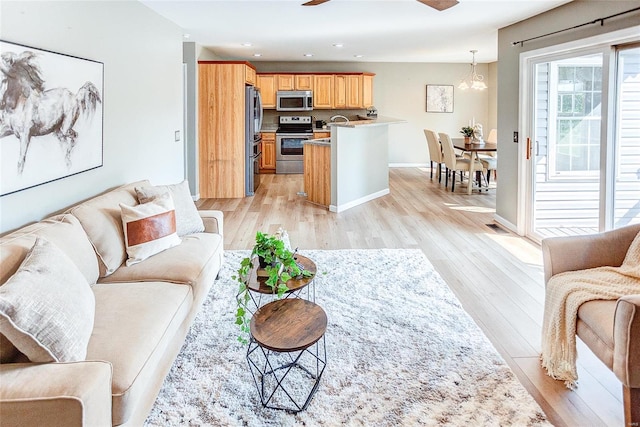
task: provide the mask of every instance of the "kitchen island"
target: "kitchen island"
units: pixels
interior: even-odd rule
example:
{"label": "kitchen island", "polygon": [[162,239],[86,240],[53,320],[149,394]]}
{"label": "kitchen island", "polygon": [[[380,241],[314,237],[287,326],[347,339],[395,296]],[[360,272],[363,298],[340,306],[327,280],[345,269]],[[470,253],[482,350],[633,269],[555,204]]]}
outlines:
{"label": "kitchen island", "polygon": [[[392,124],[404,123],[404,120],[381,117],[371,120],[362,120],[330,124],[331,137],[307,141],[304,148],[305,164],[305,190],[309,201],[327,206],[331,212],[341,212],[389,193],[388,148],[388,126]],[[328,166],[326,160],[321,159],[330,159]],[[330,188],[330,197],[327,195]]]}

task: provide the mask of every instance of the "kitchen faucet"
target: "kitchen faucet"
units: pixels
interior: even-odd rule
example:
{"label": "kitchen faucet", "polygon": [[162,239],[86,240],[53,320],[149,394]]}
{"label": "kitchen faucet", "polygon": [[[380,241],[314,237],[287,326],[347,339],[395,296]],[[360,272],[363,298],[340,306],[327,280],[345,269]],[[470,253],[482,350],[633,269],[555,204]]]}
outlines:
{"label": "kitchen faucet", "polygon": [[333,124],[337,118],[341,118],[345,120],[345,123],[349,123],[349,119],[346,117],[342,115],[335,115],[331,117],[330,116],[330,120]]}

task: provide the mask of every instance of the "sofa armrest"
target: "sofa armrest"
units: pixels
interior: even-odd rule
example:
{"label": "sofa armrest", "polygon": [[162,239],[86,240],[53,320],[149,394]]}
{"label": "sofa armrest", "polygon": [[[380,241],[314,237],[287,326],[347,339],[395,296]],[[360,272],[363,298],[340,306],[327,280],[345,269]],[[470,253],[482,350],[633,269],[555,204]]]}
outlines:
{"label": "sofa armrest", "polygon": [[221,234],[219,235],[223,236],[223,212],[216,210],[198,210],[199,213],[203,221],[205,228],[205,232],[214,233]]}
{"label": "sofa armrest", "polygon": [[35,364],[33,363],[18,363],[0,364],[0,422],[3,427],[16,426],[112,426],[112,394],[111,390],[112,368],[108,362],[96,361],[84,361],[82,362]]}
{"label": "sofa armrest", "polygon": [[542,245],[545,285],[553,275],[563,272],[579,270],[603,266],[620,266],[632,241],[640,230],[640,223],[610,231],[590,235],[554,237],[543,239]]}
{"label": "sofa armrest", "polygon": [[626,386],[632,388],[640,388],[640,348],[640,294],[636,294],[622,297],[617,302],[614,321],[614,346],[613,371],[621,382]]}

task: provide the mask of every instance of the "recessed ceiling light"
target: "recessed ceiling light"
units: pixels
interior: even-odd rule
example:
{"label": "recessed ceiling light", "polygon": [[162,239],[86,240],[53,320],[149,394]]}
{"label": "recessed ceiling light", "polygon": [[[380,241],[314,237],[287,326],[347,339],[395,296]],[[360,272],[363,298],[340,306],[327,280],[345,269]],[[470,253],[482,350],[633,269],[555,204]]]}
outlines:
{"label": "recessed ceiling light", "polygon": [[260,53],[254,53],[253,56],[256,57],[260,57],[263,55]]}
{"label": "recessed ceiling light", "polygon": [[248,47],[252,46],[252,43],[248,42],[244,42],[246,43],[242,43],[242,46]]}
{"label": "recessed ceiling light", "polygon": [[183,33],[183,38],[188,39],[192,36],[191,35],[187,33],[185,33],[184,35]]}
{"label": "recessed ceiling light", "polygon": [[305,53],[304,56],[307,57],[311,57],[314,55],[311,53]]}
{"label": "recessed ceiling light", "polygon": [[344,46],[342,43],[336,43],[332,45],[335,47],[340,48]]}
{"label": "recessed ceiling light", "polygon": [[361,58],[365,55],[357,54],[352,56],[356,57],[354,58]]}

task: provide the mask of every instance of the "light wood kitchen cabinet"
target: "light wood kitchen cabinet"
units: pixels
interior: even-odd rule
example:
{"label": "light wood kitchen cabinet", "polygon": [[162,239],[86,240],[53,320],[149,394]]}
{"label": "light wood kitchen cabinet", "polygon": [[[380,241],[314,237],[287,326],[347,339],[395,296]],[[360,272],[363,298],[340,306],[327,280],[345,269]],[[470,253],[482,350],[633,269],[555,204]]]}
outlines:
{"label": "light wood kitchen cabinet", "polygon": [[260,162],[260,171],[263,173],[275,173],[276,166],[276,162],[275,133],[271,132],[262,132],[262,156]]}
{"label": "light wood kitchen cabinet", "polygon": [[314,76],[311,74],[296,74],[295,77],[295,90],[313,90],[313,82]]}
{"label": "light wood kitchen cabinet", "polygon": [[362,108],[368,108],[373,106],[373,82],[374,74],[363,74],[362,98]]}
{"label": "light wood kitchen cabinet", "polygon": [[276,75],[272,74],[258,74],[256,78],[256,85],[260,90],[262,99],[263,109],[276,109]]}
{"label": "light wood kitchen cabinet", "polygon": [[346,74],[344,75],[335,75],[334,82],[334,99],[333,108],[338,109],[348,109],[363,108],[363,74]]}
{"label": "light wood kitchen cabinet", "polygon": [[292,74],[279,74],[276,76],[277,82],[277,90],[295,90],[295,76]]}
{"label": "light wood kitchen cabinet", "polygon": [[339,109],[342,108],[346,108],[347,79],[345,75],[334,75],[334,89],[333,108]]}
{"label": "light wood kitchen cabinet", "polygon": [[314,90],[313,94],[314,108],[323,109],[329,109],[333,108],[334,88],[334,74],[324,74],[322,75],[314,75]]}
{"label": "light wood kitchen cabinet", "polygon": [[247,84],[255,86],[256,84],[256,73],[255,69],[248,65],[247,65],[245,69],[245,81]]}
{"label": "light wood kitchen cabinet", "polygon": [[202,198],[240,198],[245,196],[245,99],[246,63],[222,63],[218,61],[200,61],[198,67],[198,107],[199,123],[198,136],[199,160],[199,192]]}
{"label": "light wood kitchen cabinet", "polygon": [[276,109],[276,90],[313,90],[314,108],[321,109],[363,109],[373,106],[373,80],[374,74],[370,73],[322,74],[312,74],[306,73],[302,74],[288,73],[283,74],[261,73],[256,76],[256,86],[260,88],[263,100],[263,109]]}
{"label": "light wood kitchen cabinet", "polygon": [[303,161],[304,167],[304,190],[307,196],[308,201],[318,205],[327,206],[331,205],[331,147],[322,145],[312,144],[305,144]]}
{"label": "light wood kitchen cabinet", "polygon": [[346,75],[346,108],[363,108],[362,88],[363,76],[361,75]]}
{"label": "light wood kitchen cabinet", "polygon": [[329,132],[314,132],[313,134],[313,138],[316,139],[323,138],[327,138],[331,136],[331,133]]}

